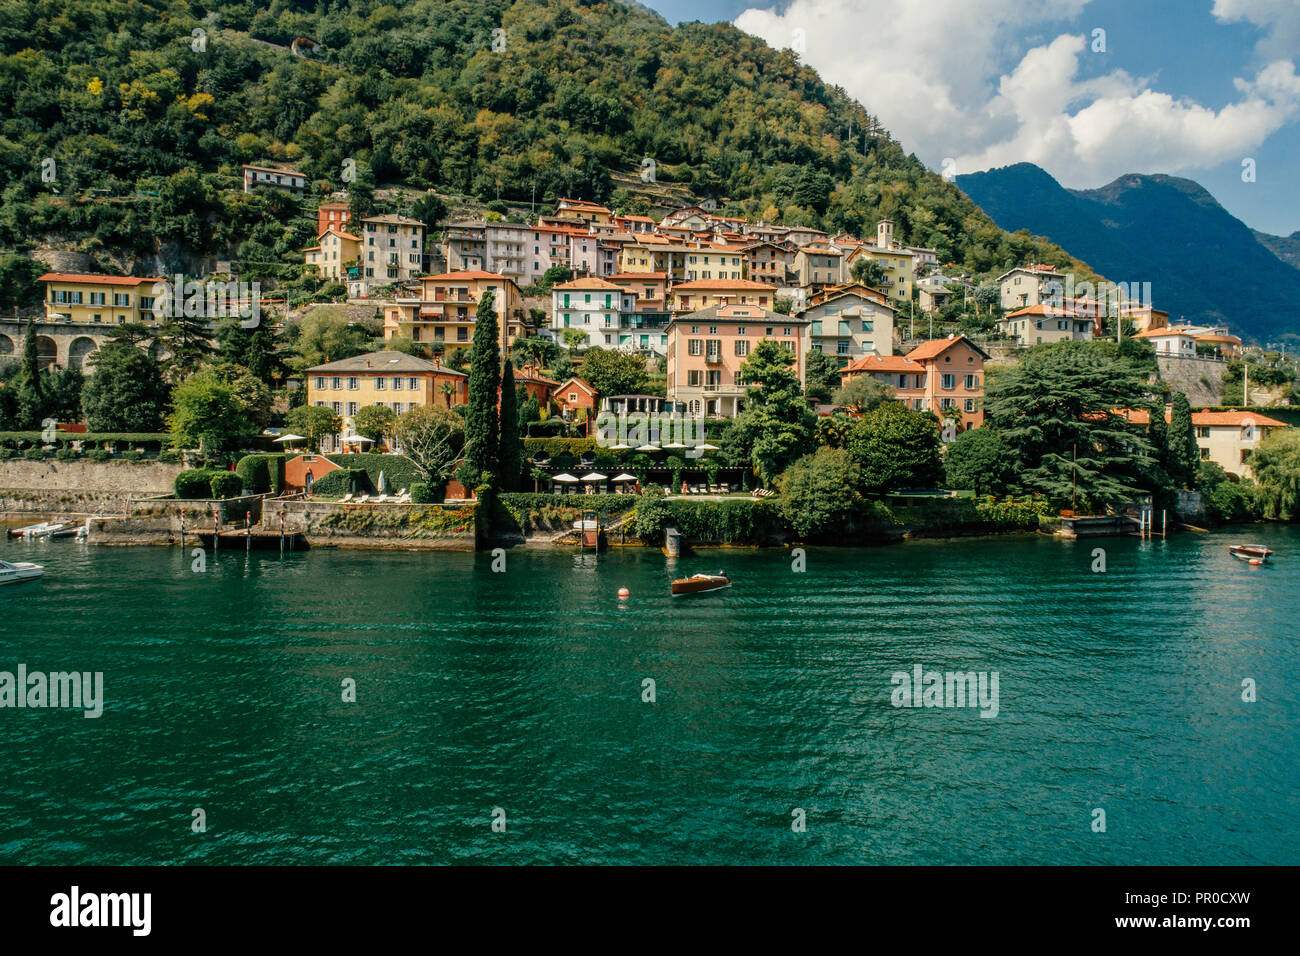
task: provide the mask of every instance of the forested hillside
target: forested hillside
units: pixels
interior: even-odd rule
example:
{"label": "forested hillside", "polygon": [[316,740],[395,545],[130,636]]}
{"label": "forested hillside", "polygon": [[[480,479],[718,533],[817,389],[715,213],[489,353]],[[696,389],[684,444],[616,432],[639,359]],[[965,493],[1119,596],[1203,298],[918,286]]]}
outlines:
{"label": "forested hillside", "polygon": [[[576,0],[418,0],[400,5],[370,1],[195,4],[163,0],[3,0],[0,4],[0,165],[5,177],[0,244],[21,249],[51,242],[145,255],[232,253],[250,261],[291,260],[312,237],[314,222],[277,195],[238,195],[240,162],[290,162],[313,179],[313,196],[348,186],[363,204],[374,187],[400,185],[483,201],[546,204],[563,195],[605,201],[636,212],[646,199],[614,188],[610,174],[635,172],[651,156],[660,180],[688,184],[696,196],[714,196],[736,215],[870,235],[878,217],[894,218],[900,239],[938,249],[941,260],[984,274],[1030,259],[1071,265],[1068,255],[1043,241],[1004,233],[963,194],[908,155],[860,106],[795,59],[725,24],[669,27],[657,14],[630,4]],[[298,36],[319,44],[303,57],[288,48]],[[356,182],[345,182],[346,160],[354,160]]]}

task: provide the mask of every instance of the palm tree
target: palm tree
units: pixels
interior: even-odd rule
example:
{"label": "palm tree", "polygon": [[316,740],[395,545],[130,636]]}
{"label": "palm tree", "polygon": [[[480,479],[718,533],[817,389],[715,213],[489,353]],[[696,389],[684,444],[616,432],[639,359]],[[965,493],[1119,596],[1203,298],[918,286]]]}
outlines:
{"label": "palm tree", "polygon": [[445,397],[447,408],[451,409],[451,398],[455,391],[455,385],[450,382],[443,382],[440,387],[440,390]]}

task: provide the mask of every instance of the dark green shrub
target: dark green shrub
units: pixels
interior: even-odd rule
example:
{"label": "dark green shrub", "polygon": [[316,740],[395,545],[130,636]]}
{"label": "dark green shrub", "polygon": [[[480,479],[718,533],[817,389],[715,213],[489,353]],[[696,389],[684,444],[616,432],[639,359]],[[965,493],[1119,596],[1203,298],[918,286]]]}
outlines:
{"label": "dark green shrub", "polygon": [[179,452],[171,449],[166,449],[159,452],[158,461],[166,463],[175,463],[181,461],[181,456]]}
{"label": "dark green shrub", "polygon": [[89,460],[97,462],[103,462],[111,460],[113,456],[110,451],[100,448],[95,448],[86,453]]}
{"label": "dark green shrub", "polygon": [[552,457],[566,452],[577,457],[586,452],[594,451],[596,447],[595,439],[589,438],[556,438],[531,437],[523,439],[525,455],[531,457],[539,451],[544,451]]}
{"label": "dark green shrub", "polygon": [[123,450],[119,455],[119,458],[126,461],[137,461],[141,460],[143,456],[141,452],[133,449]]}
{"label": "dark green shrub", "polygon": [[261,455],[249,455],[240,459],[235,468],[235,473],[241,480],[244,488],[253,493],[264,493],[271,490],[271,480],[270,469],[265,457]]}
{"label": "dark green shrub", "polygon": [[213,476],[225,473],[208,469],[189,469],[179,473],[174,480],[174,490],[177,498],[185,500],[206,500],[211,496]]}
{"label": "dark green shrub", "polygon": [[79,453],[69,446],[63,445],[58,448],[55,453],[56,459],[65,461],[69,460],[73,460],[80,457]]}
{"label": "dark green shrub", "polygon": [[336,498],[352,493],[370,493],[372,489],[366,470],[361,469],[340,468],[329,472],[313,482],[312,493],[324,497]]}
{"label": "dark green shrub", "polygon": [[0,447],[0,460],[5,460],[18,457],[18,452],[14,449],[6,447]]}
{"label": "dark green shrub", "polygon": [[43,461],[45,458],[45,451],[40,448],[29,448],[23,452],[23,456],[26,460],[37,461]]}
{"label": "dark green shrub", "polygon": [[446,495],[446,486],[433,486],[426,482],[414,482],[409,489],[412,503],[428,504],[444,502]]}
{"label": "dark green shrub", "polygon": [[234,472],[222,471],[211,474],[210,487],[212,497],[216,499],[223,499],[241,496],[243,489],[243,482]]}

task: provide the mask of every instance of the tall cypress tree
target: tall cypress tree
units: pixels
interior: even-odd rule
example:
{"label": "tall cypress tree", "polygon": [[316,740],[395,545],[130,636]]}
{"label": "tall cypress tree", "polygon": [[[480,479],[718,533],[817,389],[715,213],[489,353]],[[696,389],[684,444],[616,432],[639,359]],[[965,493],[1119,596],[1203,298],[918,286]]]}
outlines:
{"label": "tall cypress tree", "polygon": [[508,491],[518,491],[523,464],[523,447],[519,432],[518,419],[519,403],[516,391],[512,362],[506,360],[503,371],[500,392],[501,396],[499,425],[500,431],[500,469],[502,490]]}
{"label": "tall cypress tree", "polygon": [[1184,393],[1178,392],[1173,395],[1171,415],[1168,430],[1168,460],[1167,469],[1172,479],[1181,487],[1191,487],[1199,467],[1200,457],[1193,424],[1190,403]]}
{"label": "tall cypress tree", "polygon": [[33,319],[29,317],[27,323],[22,364],[18,379],[17,398],[18,408],[17,416],[22,427],[27,428],[39,428],[45,415],[47,403],[39,361],[36,330]]}
{"label": "tall cypress tree", "polygon": [[470,351],[470,363],[468,383],[468,402],[465,413],[465,462],[478,472],[477,481],[499,487],[499,460],[500,446],[497,404],[500,381],[500,365],[497,317],[492,307],[494,295],[489,291],[483,294],[476,311],[475,329]]}
{"label": "tall cypress tree", "polygon": [[1164,404],[1159,404],[1151,411],[1148,428],[1148,437],[1153,449],[1153,457],[1161,468],[1167,473],[1169,469],[1168,427],[1164,415]]}

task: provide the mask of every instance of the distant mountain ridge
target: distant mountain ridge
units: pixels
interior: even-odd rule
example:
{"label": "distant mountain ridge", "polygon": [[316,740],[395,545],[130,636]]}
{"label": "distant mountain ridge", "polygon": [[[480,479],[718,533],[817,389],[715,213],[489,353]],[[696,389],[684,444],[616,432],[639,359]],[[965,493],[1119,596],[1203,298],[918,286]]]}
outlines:
{"label": "distant mountain ridge", "polygon": [[1067,190],[1043,169],[1026,163],[957,177],[957,185],[1002,228],[1046,237],[1113,281],[1151,282],[1156,307],[1169,312],[1172,321],[1212,324],[1226,323],[1245,338],[1264,342],[1300,336],[1300,234],[1279,238],[1255,232],[1225,210],[1208,191],[1192,180],[1166,175],[1125,174],[1101,189]]}

